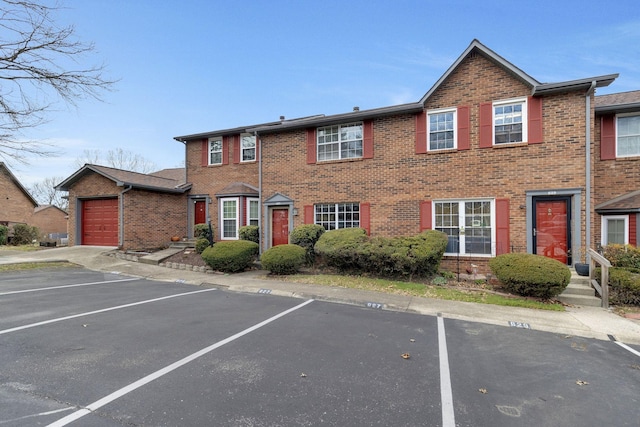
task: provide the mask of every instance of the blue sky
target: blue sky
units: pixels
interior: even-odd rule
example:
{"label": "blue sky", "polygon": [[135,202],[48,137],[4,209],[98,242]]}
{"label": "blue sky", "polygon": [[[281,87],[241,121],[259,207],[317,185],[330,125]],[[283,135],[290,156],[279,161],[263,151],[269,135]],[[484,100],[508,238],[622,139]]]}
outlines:
{"label": "blue sky", "polygon": [[14,163],[9,167],[25,186],[51,176],[67,177],[76,170],[75,161],[86,150],[123,148],[153,161],[160,168],[180,167],[185,155],[183,145],[172,138],[176,136],[273,121],[283,115],[289,118],[318,114],[335,114],[351,111],[354,106],[366,109],[418,101],[475,38],[540,82],[554,82],[615,73],[621,75],[610,87],[599,90],[597,94],[640,90],[640,8],[635,0],[605,2],[588,0],[490,1],[375,1],[324,1],[120,0],[66,0],[58,16],[60,24],[73,24],[80,40],[95,43],[96,53],[86,60],[88,64],[105,63],[108,78],[119,79],[112,92],[104,93],[104,103],[82,99],[75,108],[60,104],[48,123],[27,135],[56,145],[62,152],[59,157],[31,158],[29,167]]}

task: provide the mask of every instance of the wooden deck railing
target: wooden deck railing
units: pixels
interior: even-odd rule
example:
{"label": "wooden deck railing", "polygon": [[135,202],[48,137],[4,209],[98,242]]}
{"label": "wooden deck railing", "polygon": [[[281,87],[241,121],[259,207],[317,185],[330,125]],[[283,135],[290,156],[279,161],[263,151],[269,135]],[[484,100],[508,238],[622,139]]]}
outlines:
{"label": "wooden deck railing", "polygon": [[[590,264],[589,272],[591,285],[593,286],[600,295],[602,300],[602,308],[609,308],[609,292],[608,287],[610,262],[600,254],[589,247],[588,252],[590,260],[589,264]],[[595,278],[596,264],[599,264],[601,268],[600,284]]]}

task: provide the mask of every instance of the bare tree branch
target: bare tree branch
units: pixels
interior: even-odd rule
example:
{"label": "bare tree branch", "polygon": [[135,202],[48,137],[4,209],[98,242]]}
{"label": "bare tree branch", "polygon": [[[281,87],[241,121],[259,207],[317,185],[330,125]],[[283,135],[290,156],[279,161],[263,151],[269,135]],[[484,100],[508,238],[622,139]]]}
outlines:
{"label": "bare tree branch", "polygon": [[82,156],[76,159],[75,164],[79,168],[87,164],[96,164],[115,168],[125,170],[142,173],[149,173],[157,170],[156,164],[140,155],[121,148],[107,151],[105,155],[99,150],[84,150]]}
{"label": "bare tree branch", "polygon": [[28,189],[30,194],[36,199],[40,205],[53,205],[65,211],[68,209],[68,201],[66,192],[56,191],[55,186],[64,180],[64,177],[49,177],[35,183]]}
{"label": "bare tree branch", "polygon": [[94,45],[81,42],[76,38],[74,26],[58,27],[53,16],[63,8],[58,1],[46,6],[43,0],[0,0],[0,157],[26,162],[25,154],[42,155],[51,155],[52,151],[46,150],[46,145],[39,141],[31,141],[23,138],[24,131],[41,125],[47,121],[46,116],[54,107],[56,98],[75,106],[78,100],[88,98],[99,100],[102,92],[110,90],[115,82],[104,77],[105,65],[93,66],[82,65],[84,57],[94,52]]}

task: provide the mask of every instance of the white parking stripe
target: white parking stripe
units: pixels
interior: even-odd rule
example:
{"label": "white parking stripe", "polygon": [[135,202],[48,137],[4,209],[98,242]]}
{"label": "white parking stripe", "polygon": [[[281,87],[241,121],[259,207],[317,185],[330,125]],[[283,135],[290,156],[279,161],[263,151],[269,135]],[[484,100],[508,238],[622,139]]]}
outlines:
{"label": "white parking stripe", "polygon": [[451,384],[445,331],[443,319],[439,313],[437,319],[440,369],[441,406],[442,408],[442,427],[455,427],[455,419],[452,394],[452,388]]}
{"label": "white parking stripe", "polygon": [[623,343],[618,341],[614,341],[616,344],[627,350],[633,354],[637,355],[635,356],[640,356],[640,352],[637,351]]}
{"label": "white parking stripe", "polygon": [[48,425],[48,427],[62,427],[78,419],[139,388],[206,354],[245,335],[258,329],[288,314],[301,308],[315,300],[311,299],[302,303],[227,338],[186,357],[151,374],[142,378],[135,382],[122,388],[87,406],[53,423]]}
{"label": "white parking stripe", "polygon": [[15,294],[27,293],[34,292],[50,290],[67,288],[89,286],[112,283],[125,282],[136,280],[141,280],[137,278],[130,278],[128,279],[122,279],[106,281],[94,282],[78,284],[64,285],[33,289],[14,291],[4,292],[0,293],[0,296]]}
{"label": "white parking stripe", "polygon": [[0,421],[0,425],[2,424],[13,423],[17,421],[25,420],[26,419],[40,417],[54,414],[72,410],[77,408],[73,407],[66,407],[68,408],[64,408],[35,414],[28,415],[13,419],[7,420],[2,420]]}
{"label": "white parking stripe", "polygon": [[211,289],[207,289],[171,295],[147,300],[121,305],[102,309],[58,318],[48,320],[12,328],[3,330],[0,330],[0,335],[35,327],[71,319],[92,315],[135,306],[169,299],[206,292],[217,290],[213,288]]}

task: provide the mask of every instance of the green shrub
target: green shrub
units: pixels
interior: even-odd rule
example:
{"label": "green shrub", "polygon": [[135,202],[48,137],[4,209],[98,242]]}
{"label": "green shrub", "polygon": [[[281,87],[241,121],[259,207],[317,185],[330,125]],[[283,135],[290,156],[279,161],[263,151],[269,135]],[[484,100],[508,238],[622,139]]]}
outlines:
{"label": "green shrub", "polygon": [[15,224],[13,227],[14,232],[12,240],[12,245],[25,245],[32,244],[34,240],[37,240],[39,235],[39,230],[35,227],[24,224]]}
{"label": "green shrub", "polygon": [[603,256],[611,262],[612,266],[616,267],[633,268],[640,268],[640,249],[631,245],[626,245],[612,244],[604,247]]}
{"label": "green shrub", "polygon": [[225,272],[238,272],[246,270],[256,258],[260,247],[257,243],[244,240],[238,240],[236,241],[227,241],[219,242],[212,246],[205,249],[201,255],[204,261],[214,270]]}
{"label": "green shrub", "polygon": [[272,273],[282,275],[291,274],[295,274],[306,261],[306,250],[300,246],[293,244],[285,244],[272,247],[262,254],[261,259],[262,267]]}
{"label": "green shrub", "polygon": [[206,248],[210,246],[210,243],[208,239],[203,237],[201,237],[196,240],[195,247],[196,253],[201,254]]}
{"label": "green shrub", "polygon": [[539,255],[519,253],[511,253],[497,256],[489,261],[489,266],[497,278],[508,290],[523,296],[529,296],[543,298],[552,298],[560,294],[570,282],[571,274],[569,267],[556,260]]}
{"label": "green shrub", "polygon": [[356,271],[360,270],[359,254],[359,249],[367,242],[368,238],[364,229],[360,228],[346,228],[344,229],[330,230],[321,235],[314,247],[314,251],[321,256],[324,262],[329,266],[334,267],[341,271]]}
{"label": "green shrub", "polygon": [[259,227],[254,225],[246,225],[248,226],[243,226],[239,228],[239,236],[241,240],[245,240],[258,243],[259,245],[260,239]]}
{"label": "green shrub", "polygon": [[[212,242],[213,240],[210,236],[210,232],[209,225],[204,223],[200,223],[202,224],[196,224],[194,228],[194,237],[196,237],[196,239],[203,238],[204,238]],[[212,226],[211,231],[213,231],[213,227]]]}
{"label": "green shrub", "polygon": [[330,231],[322,235],[315,246],[315,250],[329,266],[334,267],[342,271],[359,272],[365,272],[380,276],[394,277],[399,276],[416,276],[427,277],[436,273],[438,269],[447,245],[447,236],[442,232],[430,230],[415,236],[390,238],[378,237],[369,239],[363,229],[343,229]]}
{"label": "green shrub", "polygon": [[324,234],[325,230],[323,226],[315,224],[305,224],[294,228],[290,235],[290,243],[300,246],[305,249],[306,254],[305,255],[307,265],[312,265],[315,260],[315,254],[314,247],[320,237]]}
{"label": "green shrub", "polygon": [[7,241],[8,231],[9,230],[7,226],[1,225],[0,226],[0,245],[6,245]]}
{"label": "green shrub", "polygon": [[[614,267],[609,269],[609,303],[616,305],[640,305],[640,270]],[[599,280],[599,274],[597,277]]]}
{"label": "green shrub", "polygon": [[363,268],[376,275],[393,277],[402,276],[409,276],[430,277],[437,273],[441,261],[447,245],[447,237],[444,233],[434,230],[430,230],[414,236],[389,238],[381,237],[373,238],[361,247],[359,257]]}

